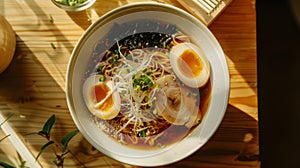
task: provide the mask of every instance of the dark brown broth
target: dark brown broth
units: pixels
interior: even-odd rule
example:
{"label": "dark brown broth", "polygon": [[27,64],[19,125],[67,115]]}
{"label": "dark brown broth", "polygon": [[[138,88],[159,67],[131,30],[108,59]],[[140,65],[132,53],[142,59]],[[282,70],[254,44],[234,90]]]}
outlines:
{"label": "dark brown broth", "polygon": [[[113,28],[108,34],[106,38],[102,39],[96,47],[92,57],[90,66],[87,71],[86,75],[88,76],[94,73],[99,73],[99,67],[95,68],[95,64],[106,59],[119,52],[116,44],[115,39],[120,39],[119,44],[123,46],[127,46],[127,49],[131,50],[137,48],[157,47],[158,48],[170,49],[172,45],[171,41],[173,37],[172,36],[177,30],[176,25],[171,25],[160,23],[153,21],[142,21],[138,27],[136,24],[118,25],[116,24]],[[116,141],[120,141],[119,135],[122,135],[123,137],[124,144],[134,148],[141,149],[154,149],[159,148],[173,144],[181,140],[191,132],[192,132],[195,126],[191,128],[187,128],[186,126],[181,126],[169,124],[163,124],[163,128],[159,128],[164,134],[157,139],[154,144],[150,145],[144,142],[146,138],[153,138],[158,135],[154,135],[143,137],[139,137],[137,136],[133,137],[129,134],[124,132],[118,133],[116,135],[116,130],[119,128],[115,128],[111,125],[117,124],[118,120],[113,120],[109,121],[98,119],[94,119],[98,122],[102,122],[106,127],[103,131]],[[205,86],[199,88],[200,98],[201,98],[199,107],[200,111],[199,115],[200,119],[199,124],[201,121],[201,119],[205,114],[207,110],[210,103],[212,84],[210,78]],[[147,30],[146,32],[137,34],[131,33],[139,29]],[[157,33],[153,31],[159,29],[162,33]],[[136,143],[132,143],[133,138],[137,139]],[[127,51],[121,50],[124,51],[124,56]],[[116,122],[113,124],[109,122]],[[119,34],[116,36],[114,35]]]}

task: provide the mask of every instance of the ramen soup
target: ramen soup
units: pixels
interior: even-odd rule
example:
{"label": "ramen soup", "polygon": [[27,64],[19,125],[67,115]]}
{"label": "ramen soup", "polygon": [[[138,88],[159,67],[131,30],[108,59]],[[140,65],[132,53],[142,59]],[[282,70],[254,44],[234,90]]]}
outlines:
{"label": "ramen soup", "polygon": [[201,49],[193,43],[190,37],[186,35],[174,25],[148,20],[143,20],[133,23],[115,24],[106,37],[100,40],[93,52],[83,83],[83,94],[86,105],[90,112],[93,120],[106,134],[120,143],[137,148],[143,148],[152,149],[165,147],[179,141],[190,133],[201,121],[206,112],[210,100],[211,88],[210,65]]}

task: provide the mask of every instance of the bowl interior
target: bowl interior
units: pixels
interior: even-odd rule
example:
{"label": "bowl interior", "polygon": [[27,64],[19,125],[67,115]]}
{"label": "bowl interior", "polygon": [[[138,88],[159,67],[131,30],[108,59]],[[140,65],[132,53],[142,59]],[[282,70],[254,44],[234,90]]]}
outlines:
{"label": "bowl interior", "polygon": [[[86,139],[96,148],[103,153],[119,161],[134,165],[145,166],[156,166],[169,164],[185,158],[203,146],[213,134],[219,125],[224,115],[227,105],[229,90],[229,74],[225,57],[221,47],[211,32],[199,21],[184,11],[169,5],[153,3],[139,3],[121,7],[111,11],[103,16],[88,29],[81,38],[73,51],[69,65],[67,75],[67,99],[69,108],[73,119],[76,125]],[[184,31],[193,41],[196,45],[200,46],[207,57],[211,67],[211,95],[210,102],[205,115],[200,125],[199,125],[183,139],[176,143],[167,147],[163,148],[147,150],[135,149],[119,143],[113,140],[109,137],[93,122],[91,122],[91,115],[84,102],[82,92],[82,82],[86,74],[87,67],[89,66],[93,52],[100,40],[110,33],[115,24],[122,24],[130,22],[138,22],[141,20],[148,20],[166,23],[176,25],[179,29]],[[146,31],[141,29],[134,33]],[[118,37],[118,32],[114,32]]]}

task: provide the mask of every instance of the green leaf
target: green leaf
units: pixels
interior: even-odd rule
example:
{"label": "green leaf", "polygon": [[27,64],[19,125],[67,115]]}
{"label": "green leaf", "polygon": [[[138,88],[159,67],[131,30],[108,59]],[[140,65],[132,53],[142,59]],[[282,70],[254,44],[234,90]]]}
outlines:
{"label": "green leaf", "polygon": [[56,45],[55,47],[54,43],[51,42],[50,44],[53,49],[56,49]]}
{"label": "green leaf", "polygon": [[0,127],[11,118],[14,114],[13,113],[11,114],[1,123],[0,122]]}
{"label": "green leaf", "polygon": [[10,134],[9,134],[4,137],[0,139],[0,143],[1,142],[10,136]]}
{"label": "green leaf", "polygon": [[54,141],[50,141],[48,142],[41,147],[40,151],[37,156],[36,159],[37,160],[44,150],[51,145],[55,144],[54,143]]}
{"label": "green leaf", "polygon": [[26,168],[26,161],[22,161],[20,167],[21,168]]}
{"label": "green leaf", "polygon": [[146,132],[147,131],[143,130],[139,132],[138,135],[138,136],[142,137],[146,137]]}
{"label": "green leaf", "polygon": [[63,145],[62,152],[65,152],[67,149],[68,144],[71,139],[79,132],[79,130],[75,130],[65,135],[61,140],[61,144]]}
{"label": "green leaf", "polygon": [[32,132],[24,134],[26,136],[33,135],[40,134],[40,132]]}
{"label": "green leaf", "polygon": [[43,128],[39,133],[41,135],[46,135],[46,137],[48,137],[49,140],[50,135],[50,131],[51,131],[53,124],[54,126],[55,120],[55,115],[52,115],[47,121],[44,125]]}
{"label": "green leaf", "polygon": [[16,168],[16,167],[4,162],[0,161],[0,166],[1,166],[5,168]]}
{"label": "green leaf", "polygon": [[104,82],[106,80],[106,76],[105,75],[101,75],[99,78],[99,80],[100,82]]}
{"label": "green leaf", "polygon": [[58,165],[58,161],[57,160],[53,160],[53,162],[57,167]]}

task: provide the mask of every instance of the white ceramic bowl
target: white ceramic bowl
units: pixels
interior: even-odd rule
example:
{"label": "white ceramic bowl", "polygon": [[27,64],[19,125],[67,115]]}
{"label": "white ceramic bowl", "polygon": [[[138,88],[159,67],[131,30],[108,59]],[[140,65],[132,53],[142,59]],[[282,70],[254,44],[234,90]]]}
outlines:
{"label": "white ceramic bowl", "polygon": [[[137,3],[123,6],[111,11],[99,18],[94,24],[90,26],[80,39],[74,49],[68,66],[66,91],[68,106],[72,117],[76,125],[82,134],[93,146],[106,155],[121,162],[133,165],[142,166],[157,166],[170,164],[183,159],[190,155],[202,147],[210,138],[214,133],[220,124],[222,120],[227,107],[230,82],[228,68],[222,48],[214,36],[205,25],[188,13],[171,5],[156,3]],[[154,20],[165,23],[173,24],[190,36],[195,43],[202,48],[209,61],[211,68],[211,99],[207,110],[201,123],[183,139],[165,148],[148,150],[132,148],[121,144],[106,135],[95,123],[91,121],[91,114],[88,110],[84,102],[82,90],[82,82],[87,72],[87,68],[90,62],[91,56],[96,46],[99,42],[111,29],[115,23],[121,24],[138,20],[147,19]]]}

